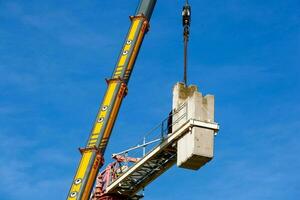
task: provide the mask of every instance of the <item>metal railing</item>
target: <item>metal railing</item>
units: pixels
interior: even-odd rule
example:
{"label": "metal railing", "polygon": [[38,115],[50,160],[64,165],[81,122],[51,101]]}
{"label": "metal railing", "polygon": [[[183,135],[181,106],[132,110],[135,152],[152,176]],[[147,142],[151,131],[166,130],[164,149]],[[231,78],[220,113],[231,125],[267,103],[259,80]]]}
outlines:
{"label": "metal railing", "polygon": [[142,141],[137,145],[120,152],[114,154],[111,156],[117,160],[108,165],[106,169],[98,174],[96,186],[93,191],[90,198],[91,199],[99,194],[101,194],[105,191],[107,187],[131,167],[137,163],[140,159],[148,154],[153,150],[160,144],[168,137],[174,132],[173,127],[183,119],[187,120],[187,103],[184,103],[175,110],[172,110],[166,118],[160,123],[149,131],[144,135]]}
{"label": "metal railing", "polygon": [[[143,138],[140,143],[132,147],[122,151],[113,154],[113,156],[117,155],[121,155],[125,157],[130,157],[139,158],[143,157],[149,153],[169,136],[172,134],[174,125],[178,123],[183,119],[187,120],[188,114],[187,116],[188,104],[186,103],[181,104],[176,110],[172,110],[168,116],[168,117],[164,118],[158,125],[148,131],[143,137]],[[129,165],[131,164],[132,166],[132,163],[125,163]]]}

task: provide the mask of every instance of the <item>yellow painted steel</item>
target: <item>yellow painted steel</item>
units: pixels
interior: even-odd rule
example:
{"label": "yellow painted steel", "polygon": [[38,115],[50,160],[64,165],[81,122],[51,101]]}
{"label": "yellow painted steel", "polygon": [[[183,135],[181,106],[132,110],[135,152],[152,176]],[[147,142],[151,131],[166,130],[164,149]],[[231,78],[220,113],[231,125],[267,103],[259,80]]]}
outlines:
{"label": "yellow painted steel", "polygon": [[[141,23],[141,19],[136,18],[138,19],[133,19],[132,25],[130,30],[129,35],[127,39],[127,42],[123,49],[123,54],[121,57],[119,61],[117,71],[114,76],[114,78],[116,78],[120,75],[128,56],[128,54],[124,54],[125,53],[129,51],[131,49],[132,45],[131,45],[133,40],[134,40],[135,35],[139,24]],[[117,72],[120,71],[120,73]],[[128,42],[129,41],[131,42]]]}
{"label": "yellow painted steel", "polygon": [[[132,20],[132,24],[126,41],[127,41],[122,50],[113,78],[108,83],[108,87],[99,111],[87,145],[85,150],[82,151],[82,157],[75,176],[67,199],[70,200],[88,200],[91,191],[99,169],[102,165],[102,153],[107,144],[123,98],[126,91],[126,84],[122,82],[121,74],[125,70],[124,74],[126,77],[132,68],[134,63],[148,24],[146,19],[141,17],[134,17]],[[103,134],[99,145],[98,141],[101,133]],[[132,45],[134,40],[136,40],[134,46]],[[81,198],[77,196],[81,193]],[[127,53],[132,52],[131,56]],[[106,126],[103,125],[106,120]],[[86,180],[86,184],[82,183]],[[127,66],[124,64],[128,63]]]}
{"label": "yellow painted steel", "polygon": [[102,104],[102,109],[100,107],[100,111],[98,114],[97,119],[94,125],[89,142],[87,147],[93,147],[95,146],[101,130],[104,120],[100,120],[105,118],[107,113],[107,109],[105,110],[104,111],[103,107],[109,108],[107,107],[110,107],[113,99],[113,95],[116,89],[117,83],[115,82],[113,82],[108,85],[108,87],[107,92],[105,96],[104,100]]}
{"label": "yellow painted steel", "polygon": [[[89,177],[86,177],[87,178],[87,182],[81,199],[83,200],[87,200],[89,197],[90,192],[92,189],[95,178],[96,177],[101,160],[94,159],[96,160],[94,161],[91,160],[92,156],[93,150],[86,150],[88,151],[84,151],[75,177],[68,198],[69,200],[73,200],[78,199],[77,196],[72,197],[71,194],[75,194],[76,193],[78,195],[82,186],[82,181],[88,174],[87,173],[89,169],[87,165],[92,164],[92,168],[90,172]],[[103,120],[106,116],[107,112],[107,110],[102,110],[103,106],[107,106],[107,107],[111,106],[111,102],[113,101],[113,95],[116,89],[117,82],[111,82],[108,86],[108,88],[101,107],[99,112],[93,129],[87,147],[88,148],[96,147],[95,146],[98,138],[103,124],[103,121],[99,121],[99,119],[103,118]],[[76,180],[81,180],[81,182],[76,184]],[[108,120],[112,119],[111,116]]]}
{"label": "yellow painted steel", "polygon": [[[115,104],[112,110],[111,115],[111,119],[116,119],[117,114],[119,110],[121,102],[123,98],[123,93],[122,95],[123,91],[121,90],[120,90],[117,96],[117,98],[115,102]],[[104,135],[103,137],[104,141],[107,141],[108,137],[110,136],[111,130],[113,126],[115,120],[109,120],[108,122],[106,132],[105,130]],[[100,147],[102,146],[100,143]]]}
{"label": "yellow painted steel", "polygon": [[90,195],[90,193],[93,187],[95,178],[96,178],[99,168],[100,162],[101,162],[101,158],[100,155],[97,155],[92,168],[90,173],[90,177],[87,182],[86,187],[86,189],[84,191],[81,199],[88,200]]}
{"label": "yellow painted steel", "polygon": [[148,22],[146,20],[143,25],[145,25],[141,28],[145,30],[143,31],[141,31],[138,36],[137,39],[137,45],[134,47],[132,56],[129,62],[129,64],[127,70],[132,70],[133,65],[136,59],[135,59],[137,55],[141,44],[144,36],[145,34],[145,32],[148,26]]}
{"label": "yellow painted steel", "polygon": [[[82,184],[81,183],[83,182],[81,182],[77,184],[76,180],[83,180],[88,165],[90,161],[90,159],[92,155],[92,151],[88,151],[88,152],[83,153],[82,158],[79,165],[75,178],[70,191],[71,191],[69,195],[68,193],[68,198],[69,200],[73,200],[77,199],[75,195],[76,194],[79,192]],[[72,195],[73,193],[74,195],[74,196]]]}

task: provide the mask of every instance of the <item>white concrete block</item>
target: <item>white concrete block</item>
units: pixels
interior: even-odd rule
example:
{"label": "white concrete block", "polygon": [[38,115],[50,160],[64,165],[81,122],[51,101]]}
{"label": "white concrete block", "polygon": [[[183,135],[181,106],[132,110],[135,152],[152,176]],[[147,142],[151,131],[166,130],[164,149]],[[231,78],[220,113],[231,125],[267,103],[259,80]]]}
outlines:
{"label": "white concrete block", "polygon": [[[186,87],[183,83],[178,83],[174,86],[173,93],[173,123],[172,130],[173,132],[177,130],[189,120],[191,119],[212,123],[214,122],[214,95],[209,95],[203,96],[198,90],[197,86],[190,86]],[[196,170],[203,166],[213,158],[214,136],[214,132],[213,130],[197,127],[193,127],[191,131],[178,140],[177,147],[177,164],[179,167]]]}
{"label": "white concrete block", "polygon": [[214,144],[214,131],[212,130],[197,127],[193,127],[192,130],[180,139],[178,140],[177,147],[177,166],[184,168],[196,170],[200,168],[208,162],[213,158]]}
{"label": "white concrete block", "polygon": [[[202,97],[201,93],[197,92],[198,89],[197,86],[193,85],[187,87],[182,83],[178,83],[174,86],[173,91],[173,117],[172,122],[173,120],[173,125],[172,130],[175,131],[183,125],[190,118],[188,115],[188,99],[194,95],[196,93],[201,95]],[[192,110],[193,108],[189,109]]]}

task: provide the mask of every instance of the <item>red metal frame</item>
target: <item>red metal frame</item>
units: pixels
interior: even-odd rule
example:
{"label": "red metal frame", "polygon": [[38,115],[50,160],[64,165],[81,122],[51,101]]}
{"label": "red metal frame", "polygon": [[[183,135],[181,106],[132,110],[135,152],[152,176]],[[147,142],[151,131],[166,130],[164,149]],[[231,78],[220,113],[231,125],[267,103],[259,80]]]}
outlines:
{"label": "red metal frame", "polygon": [[[114,155],[113,157],[116,161],[113,162],[108,165],[105,170],[99,173],[97,177],[96,184],[94,191],[92,193],[91,200],[124,200],[124,197],[113,195],[106,195],[105,191],[108,185],[111,183],[120,175],[126,170],[127,170],[127,166],[123,163],[129,163],[127,162],[135,163],[140,159],[138,158],[127,157],[120,155]],[[127,199],[126,196],[125,199]]]}

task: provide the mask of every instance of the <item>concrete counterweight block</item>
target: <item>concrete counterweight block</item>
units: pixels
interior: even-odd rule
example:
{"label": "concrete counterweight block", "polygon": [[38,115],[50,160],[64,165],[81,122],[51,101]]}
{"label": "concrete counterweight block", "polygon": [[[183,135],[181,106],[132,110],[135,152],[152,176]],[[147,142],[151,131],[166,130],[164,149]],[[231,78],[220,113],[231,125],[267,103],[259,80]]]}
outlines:
{"label": "concrete counterweight block", "polygon": [[177,130],[179,128],[185,123],[186,123],[191,114],[192,113],[189,114],[188,108],[189,108],[187,100],[188,99],[194,95],[195,91],[197,91],[197,86],[193,86],[193,85],[187,87],[182,83],[178,83],[174,86],[173,93],[173,118],[172,120],[173,124],[172,128],[173,132]]}
{"label": "concrete counterweight block", "polygon": [[177,166],[188,169],[197,170],[208,162],[213,158],[214,142],[214,132],[211,130],[197,127],[193,127],[192,130],[185,135],[180,139],[178,140],[177,147]]}
{"label": "concrete counterweight block", "polygon": [[[183,83],[178,83],[174,86],[173,93],[173,125],[172,130],[174,131],[178,130],[185,124],[190,120],[195,120],[207,123],[214,123],[214,95],[207,95],[203,97],[201,93],[198,90],[197,86],[190,86],[186,87]],[[215,131],[210,129],[201,127],[193,126],[190,130],[179,139],[177,143],[177,166],[184,168],[196,170],[203,166],[213,158],[214,141],[214,137]]]}

